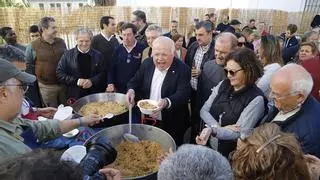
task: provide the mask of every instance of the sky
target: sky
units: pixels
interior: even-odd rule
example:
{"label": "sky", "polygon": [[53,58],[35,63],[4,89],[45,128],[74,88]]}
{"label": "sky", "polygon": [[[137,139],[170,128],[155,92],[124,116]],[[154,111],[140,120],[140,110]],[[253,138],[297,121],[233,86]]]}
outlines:
{"label": "sky", "polygon": [[222,9],[227,8],[233,8],[256,9],[274,9],[286,11],[290,12],[294,12],[303,11],[305,0],[197,0],[199,1],[191,0],[117,0],[117,6],[131,6],[138,7],[153,6],[157,7],[161,6],[174,7],[188,7],[211,8]]}

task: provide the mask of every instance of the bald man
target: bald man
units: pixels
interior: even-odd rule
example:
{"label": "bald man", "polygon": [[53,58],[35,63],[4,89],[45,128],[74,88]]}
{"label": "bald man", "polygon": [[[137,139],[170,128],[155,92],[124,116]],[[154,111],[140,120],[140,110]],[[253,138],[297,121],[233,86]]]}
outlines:
{"label": "bald man", "polygon": [[183,136],[189,124],[188,101],[190,97],[190,84],[191,72],[190,68],[178,59],[174,57],[175,46],[173,41],[167,37],[161,36],[153,41],[152,48],[152,57],[145,60],[138,71],[128,84],[128,89],[126,96],[129,103],[133,104],[136,96],[136,100],[143,99],[151,99],[159,102],[159,111],[155,112],[152,116],[157,122],[156,126],[160,127],[171,135],[175,141],[177,145],[181,145],[183,142]]}
{"label": "bald man", "polygon": [[272,121],[280,126],[284,132],[294,133],[301,144],[303,152],[305,153],[314,155],[320,158],[320,119],[319,121],[320,114],[320,104],[310,95],[313,85],[313,81],[311,76],[302,66],[295,64],[288,64],[276,72],[273,76],[270,84],[271,90],[270,96],[274,101],[275,107],[280,111],[273,117]]}

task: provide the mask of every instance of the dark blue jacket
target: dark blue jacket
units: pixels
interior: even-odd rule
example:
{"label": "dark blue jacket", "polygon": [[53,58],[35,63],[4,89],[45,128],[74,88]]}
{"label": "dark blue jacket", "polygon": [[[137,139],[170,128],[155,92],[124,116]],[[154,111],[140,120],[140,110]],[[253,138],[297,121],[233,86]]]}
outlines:
{"label": "dark blue jacket", "polygon": [[145,47],[145,46],[137,42],[136,46],[132,49],[130,53],[127,51],[123,44],[122,44],[116,48],[113,55],[113,59],[111,63],[111,69],[109,70],[108,79],[108,84],[114,84],[117,92],[122,93],[126,93],[127,89],[127,84],[130,80],[136,73],[141,65],[142,53]]}
{"label": "dark blue jacket", "polygon": [[67,98],[73,98],[77,99],[92,93],[104,92],[106,87],[104,86],[106,80],[105,76],[105,72],[103,64],[104,59],[102,54],[98,51],[94,49],[90,49],[89,54],[91,57],[91,67],[87,67],[91,69],[91,75],[90,79],[92,83],[92,87],[88,89],[84,89],[76,85],[79,78],[82,78],[79,70],[79,66],[77,58],[79,53],[77,46],[67,51],[65,51],[59,62],[56,70],[57,78],[61,84],[66,85],[67,89]]}
{"label": "dark blue jacket", "polygon": [[302,149],[304,153],[314,155],[320,158],[320,103],[310,96],[306,100],[299,111],[294,115],[289,118],[284,122],[280,122],[272,121],[279,125],[284,132],[294,133],[298,139],[301,144]]}
{"label": "dark blue jacket", "polygon": [[296,53],[298,52],[299,48],[299,41],[297,40],[295,36],[291,37],[290,39],[286,39],[284,42],[283,47],[282,57],[283,59],[285,64],[286,64],[291,61],[294,61]]}

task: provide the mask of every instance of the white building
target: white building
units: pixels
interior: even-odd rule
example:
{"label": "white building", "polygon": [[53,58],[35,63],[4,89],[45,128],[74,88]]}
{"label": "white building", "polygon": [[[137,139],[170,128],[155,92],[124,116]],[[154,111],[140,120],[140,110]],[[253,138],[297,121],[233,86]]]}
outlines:
{"label": "white building", "polygon": [[32,8],[38,8],[42,9],[51,8],[77,8],[85,6],[94,6],[94,0],[29,0],[29,2]]}

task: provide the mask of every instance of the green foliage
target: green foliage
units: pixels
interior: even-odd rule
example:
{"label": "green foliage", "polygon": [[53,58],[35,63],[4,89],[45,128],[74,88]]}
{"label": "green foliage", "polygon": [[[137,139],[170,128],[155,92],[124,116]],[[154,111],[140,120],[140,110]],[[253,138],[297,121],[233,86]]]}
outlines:
{"label": "green foliage", "polygon": [[26,7],[30,7],[30,2],[29,4],[28,0],[22,0],[22,2],[16,3],[16,1],[14,0],[0,0],[0,7],[17,7],[21,8]]}

